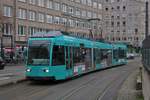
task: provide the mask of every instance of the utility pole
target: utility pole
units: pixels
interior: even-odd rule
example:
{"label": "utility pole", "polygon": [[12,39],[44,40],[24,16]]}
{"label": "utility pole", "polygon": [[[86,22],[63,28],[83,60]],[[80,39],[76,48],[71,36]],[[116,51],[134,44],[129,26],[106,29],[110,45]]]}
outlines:
{"label": "utility pole", "polygon": [[0,0],[0,47],[1,51],[0,49],[1,55],[0,55],[3,59],[4,56],[3,47],[3,22],[4,18],[3,20],[2,7],[2,1]]}
{"label": "utility pole", "polygon": [[1,48],[0,46],[1,51],[0,49],[1,55],[0,56],[3,57],[3,42],[2,33],[3,35],[2,30],[2,26],[3,28],[2,21],[2,16],[0,11],[0,44]]}
{"label": "utility pole", "polygon": [[148,8],[149,8],[148,5],[148,1],[146,1],[146,10],[145,14],[146,12],[145,17],[145,38],[148,37],[149,33],[149,21]]}
{"label": "utility pole", "polygon": [[[12,0],[14,1],[13,4],[14,2],[13,7],[14,7],[13,14],[13,26],[12,24],[13,28],[13,31],[11,37],[11,48],[13,51],[16,51],[15,45],[16,35],[17,31],[16,33],[16,13],[17,9],[16,11],[17,7],[16,9],[17,5],[17,0]],[[13,56],[13,53],[11,57],[13,58],[10,59],[13,59],[14,54]],[[16,52],[14,52],[14,53],[15,53]]]}

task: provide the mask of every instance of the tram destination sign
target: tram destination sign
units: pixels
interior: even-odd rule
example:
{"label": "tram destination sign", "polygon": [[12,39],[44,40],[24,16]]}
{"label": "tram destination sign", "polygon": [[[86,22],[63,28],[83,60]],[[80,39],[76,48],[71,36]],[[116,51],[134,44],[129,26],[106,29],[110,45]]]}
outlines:
{"label": "tram destination sign", "polygon": [[40,38],[52,37],[61,36],[63,34],[59,31],[51,31],[49,32],[38,32],[31,36],[32,38],[34,38],[32,37],[37,38],[35,37]]}
{"label": "tram destination sign", "polygon": [[32,45],[36,46],[37,45],[47,45],[45,44],[49,45],[50,43],[50,41],[46,40],[33,40],[32,42],[31,40],[29,44]]}

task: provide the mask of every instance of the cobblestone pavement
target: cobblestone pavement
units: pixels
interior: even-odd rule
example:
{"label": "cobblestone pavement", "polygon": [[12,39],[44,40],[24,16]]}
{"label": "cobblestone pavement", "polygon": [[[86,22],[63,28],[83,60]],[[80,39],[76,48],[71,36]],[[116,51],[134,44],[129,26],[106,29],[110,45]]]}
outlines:
{"label": "cobblestone pavement", "polygon": [[137,94],[141,92],[142,91],[137,91],[136,88],[136,78],[139,72],[138,68],[136,71],[135,71],[130,75],[129,76],[122,86],[118,94],[118,96],[117,100],[137,100]]}

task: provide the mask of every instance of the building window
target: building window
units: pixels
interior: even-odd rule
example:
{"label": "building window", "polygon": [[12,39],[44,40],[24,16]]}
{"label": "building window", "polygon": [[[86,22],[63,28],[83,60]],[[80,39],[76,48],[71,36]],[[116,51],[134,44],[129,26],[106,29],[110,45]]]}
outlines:
{"label": "building window", "polygon": [[62,4],[62,10],[63,12],[67,12],[67,5],[66,4]]}
{"label": "building window", "polygon": [[75,2],[80,3],[80,0],[75,0]]}
{"label": "building window", "polygon": [[4,6],[4,16],[11,17],[12,17],[12,7],[6,6]]}
{"label": "building window", "polygon": [[92,13],[91,12],[87,12],[87,15],[90,19],[92,17]]}
{"label": "building window", "polygon": [[111,22],[111,26],[113,27],[114,26],[114,22]]}
{"label": "building window", "polygon": [[54,9],[56,10],[60,10],[60,4],[55,2],[54,5]]}
{"label": "building window", "polygon": [[81,3],[86,5],[87,4],[86,0],[81,0]]}
{"label": "building window", "polygon": [[108,8],[106,6],[105,10],[108,11]]}
{"label": "building window", "polygon": [[115,2],[113,1],[115,0],[111,0],[111,3]]}
{"label": "building window", "polygon": [[95,13],[93,13],[93,18],[97,18],[97,14]]}
{"label": "building window", "polygon": [[87,4],[88,6],[92,6],[92,0],[87,0]]}
{"label": "building window", "polygon": [[36,0],[29,0],[29,3],[35,5],[36,4]]}
{"label": "building window", "polygon": [[80,9],[78,8],[76,8],[76,16],[80,16]]}
{"label": "building window", "polygon": [[120,26],[120,22],[117,22],[117,26],[119,27]]}
{"label": "building window", "polygon": [[39,13],[38,16],[38,21],[40,22],[44,22],[44,14],[43,13]]}
{"label": "building window", "polygon": [[123,11],[127,10],[126,9],[125,5],[124,7],[123,5]]}
{"label": "building window", "polygon": [[54,22],[55,24],[59,24],[60,20],[60,17],[54,17]]}
{"label": "building window", "polygon": [[47,6],[47,8],[53,9],[53,2],[51,0],[47,0],[47,4],[46,2]]}
{"label": "building window", "polygon": [[38,6],[44,7],[44,1],[46,0],[38,0]]}
{"label": "building window", "polygon": [[47,23],[53,23],[53,17],[50,15],[46,15]]}
{"label": "building window", "polygon": [[97,8],[97,2],[93,2],[93,8]]}
{"label": "building window", "polygon": [[70,6],[68,8],[68,13],[73,14],[73,10],[74,8]]}
{"label": "building window", "polygon": [[98,14],[98,18],[101,19],[102,19],[102,15],[100,14]]}
{"label": "building window", "polygon": [[123,26],[126,26],[126,22],[124,20],[123,22]]}
{"label": "building window", "polygon": [[61,24],[66,25],[67,23],[67,19],[65,18],[61,18]]}
{"label": "building window", "polygon": [[80,23],[79,25],[79,21],[74,22],[76,23],[76,27],[79,27]]}
{"label": "building window", "polygon": [[74,21],[70,19],[67,21],[69,22],[69,26],[74,27]]}
{"label": "building window", "polygon": [[26,27],[21,25],[18,25],[18,35],[24,36],[26,31]]}
{"label": "building window", "polygon": [[109,21],[104,22],[106,23],[106,27],[110,26],[109,25]]}
{"label": "building window", "polygon": [[117,6],[117,10],[120,10],[120,6]]}
{"label": "building window", "polygon": [[26,0],[17,0],[21,2],[26,2]]}
{"label": "building window", "polygon": [[28,29],[30,37],[31,36],[36,32],[36,28],[34,27],[29,27]]}
{"label": "building window", "polygon": [[3,33],[6,35],[11,35],[12,29],[12,24],[5,23],[4,25],[3,23]]}
{"label": "building window", "polygon": [[126,30],[124,28],[123,33],[124,36],[126,34]]}
{"label": "building window", "polygon": [[81,13],[82,17],[86,17],[86,11],[84,10],[82,10],[82,15]]}
{"label": "building window", "polygon": [[98,9],[102,9],[102,4],[99,3],[98,5]]}
{"label": "building window", "polygon": [[36,19],[36,15],[35,11],[29,11],[29,20],[35,21]]}
{"label": "building window", "polygon": [[19,9],[18,16],[18,18],[22,19],[26,19],[26,10],[24,9]]}
{"label": "building window", "polygon": [[120,18],[120,16],[117,16],[118,21]]}

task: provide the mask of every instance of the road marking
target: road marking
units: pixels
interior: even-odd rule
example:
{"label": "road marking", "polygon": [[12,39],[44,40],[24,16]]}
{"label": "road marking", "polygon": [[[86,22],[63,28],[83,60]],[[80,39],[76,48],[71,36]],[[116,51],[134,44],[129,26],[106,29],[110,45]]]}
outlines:
{"label": "road marking", "polygon": [[0,78],[0,81],[10,79],[10,77],[2,77],[4,78]]}
{"label": "road marking", "polygon": [[8,76],[12,76],[14,74],[10,73],[6,73],[8,74],[0,74],[0,77]]}

